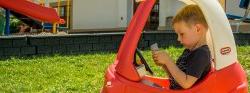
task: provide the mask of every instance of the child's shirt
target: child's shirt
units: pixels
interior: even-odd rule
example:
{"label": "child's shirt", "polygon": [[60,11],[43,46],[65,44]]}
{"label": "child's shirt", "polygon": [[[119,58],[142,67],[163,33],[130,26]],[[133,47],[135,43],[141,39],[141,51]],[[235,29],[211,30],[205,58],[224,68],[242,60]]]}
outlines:
{"label": "child's shirt", "polygon": [[[187,74],[188,75],[198,78],[199,79],[195,82],[199,82],[203,77],[207,75],[210,70],[211,64],[211,57],[209,49],[207,45],[204,45],[192,51],[185,49],[182,54],[179,58],[176,63],[177,67]],[[174,79],[170,74],[170,89],[183,89]]]}

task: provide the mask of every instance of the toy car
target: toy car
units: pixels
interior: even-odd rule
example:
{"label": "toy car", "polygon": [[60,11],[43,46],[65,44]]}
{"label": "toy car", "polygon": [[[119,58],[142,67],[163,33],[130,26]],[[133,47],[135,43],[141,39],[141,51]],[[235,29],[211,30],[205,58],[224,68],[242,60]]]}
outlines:
{"label": "toy car", "polygon": [[[169,89],[169,83],[168,79],[166,79],[150,76],[145,75],[145,71],[148,71],[149,73],[153,73],[146,61],[143,56],[137,48],[137,45],[147,19],[152,8],[154,6],[155,0],[143,0],[140,4],[130,24],[122,41],[116,58],[114,63],[109,66],[105,74],[104,85],[100,93],[248,93],[248,86],[247,77],[245,72],[240,64],[237,59],[237,55],[235,42],[229,22],[223,9],[217,0],[180,0],[187,4],[197,4],[201,9],[206,19],[209,26],[208,37],[209,46],[214,62],[214,68],[212,68],[208,75],[189,89],[175,90]],[[142,62],[142,64],[138,64],[135,59],[135,55],[138,55]]]}

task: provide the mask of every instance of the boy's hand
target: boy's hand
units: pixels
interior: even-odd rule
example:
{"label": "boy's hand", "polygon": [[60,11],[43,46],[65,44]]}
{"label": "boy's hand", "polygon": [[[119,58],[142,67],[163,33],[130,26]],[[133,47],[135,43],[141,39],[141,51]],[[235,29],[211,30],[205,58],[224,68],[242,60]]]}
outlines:
{"label": "boy's hand", "polygon": [[155,63],[155,64],[160,66],[164,65],[168,62],[171,62],[172,61],[168,54],[164,51],[152,51],[152,56]]}

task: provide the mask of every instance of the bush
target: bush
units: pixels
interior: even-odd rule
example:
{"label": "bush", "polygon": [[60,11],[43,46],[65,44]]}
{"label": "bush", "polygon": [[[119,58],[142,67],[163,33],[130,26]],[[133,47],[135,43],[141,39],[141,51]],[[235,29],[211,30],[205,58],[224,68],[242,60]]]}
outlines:
{"label": "bush", "polygon": [[[22,23],[20,20],[13,16],[10,16],[10,31],[11,33],[15,33],[18,32],[19,28],[18,30],[18,26]],[[4,30],[5,26],[5,20],[6,22],[5,17],[5,13],[4,9],[0,8],[0,23],[1,21],[0,26],[0,34],[1,36],[1,31],[4,31],[5,29]]]}
{"label": "bush", "polygon": [[22,23],[20,20],[13,16],[11,16],[10,19],[10,31],[11,33],[15,33],[20,32],[17,30],[19,30],[18,26]]}

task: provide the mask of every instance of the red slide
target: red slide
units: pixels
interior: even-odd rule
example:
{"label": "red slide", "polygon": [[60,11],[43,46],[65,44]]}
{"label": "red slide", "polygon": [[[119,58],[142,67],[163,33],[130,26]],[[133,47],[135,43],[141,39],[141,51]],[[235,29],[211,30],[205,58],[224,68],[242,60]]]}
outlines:
{"label": "red slide", "polygon": [[64,20],[59,17],[55,9],[41,6],[41,5],[36,4],[26,0],[0,0],[0,7],[4,8],[9,9],[12,11],[14,11],[21,14],[25,15],[33,19],[40,21],[51,23],[58,23],[63,24],[64,22]]}

